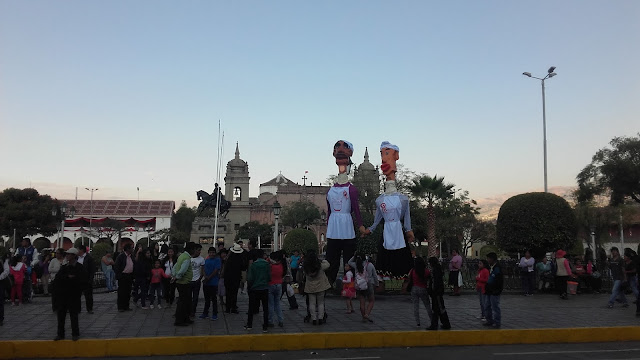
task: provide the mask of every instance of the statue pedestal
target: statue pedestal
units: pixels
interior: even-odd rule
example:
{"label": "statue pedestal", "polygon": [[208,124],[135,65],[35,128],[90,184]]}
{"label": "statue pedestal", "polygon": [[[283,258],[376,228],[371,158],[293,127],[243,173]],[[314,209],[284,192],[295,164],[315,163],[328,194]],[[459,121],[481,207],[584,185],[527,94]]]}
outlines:
{"label": "statue pedestal", "polygon": [[218,222],[217,239],[214,239],[214,234],[215,218],[211,217],[196,217],[193,222],[190,240],[192,242],[202,244],[206,249],[207,246],[215,246],[219,242],[224,242],[226,249],[233,245],[235,234],[233,227],[230,220],[225,218],[219,217]]}

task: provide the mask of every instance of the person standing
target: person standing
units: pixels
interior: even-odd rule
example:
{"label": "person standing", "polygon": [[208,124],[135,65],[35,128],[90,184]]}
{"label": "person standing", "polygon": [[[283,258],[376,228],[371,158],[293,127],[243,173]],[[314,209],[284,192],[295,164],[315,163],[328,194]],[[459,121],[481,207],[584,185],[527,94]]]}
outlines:
{"label": "person standing", "polygon": [[429,285],[428,290],[431,300],[433,317],[430,326],[425,329],[428,330],[438,330],[438,321],[440,321],[443,330],[447,330],[451,328],[450,322],[446,310],[443,297],[445,288],[443,277],[443,270],[441,265],[436,257],[430,257],[428,260],[431,270],[431,281],[427,284]]}
{"label": "person standing", "polygon": [[319,260],[315,251],[309,251],[306,255],[303,267],[304,274],[306,279],[305,286],[305,292],[309,299],[308,309],[309,308],[313,325],[319,325],[324,323],[325,321],[324,317],[325,311],[324,299],[326,291],[331,288],[329,281],[325,272],[331,267],[327,260]]}
{"label": "person standing", "polygon": [[146,301],[148,297],[149,284],[151,279],[152,261],[151,249],[146,249],[139,253],[137,260],[134,265],[134,273],[136,293],[133,300],[137,307],[137,301],[140,300],[141,309],[149,309],[146,305]]}
{"label": "person standing", "polygon": [[540,262],[536,263],[536,269],[538,274],[540,278],[538,286],[538,291],[543,291],[550,288],[551,282],[553,279],[552,264],[548,260],[546,256],[543,256]]}
{"label": "person standing", "polygon": [[448,284],[453,287],[453,292],[449,296],[460,296],[460,272],[462,265],[462,258],[458,252],[455,248],[452,252],[452,257],[449,263],[449,275]]}
{"label": "person standing", "polygon": [[225,313],[239,313],[237,305],[237,298],[241,280],[241,275],[244,261],[243,250],[239,244],[235,244],[231,249],[227,259],[225,262],[223,273],[224,273],[224,283],[226,294],[226,299],[225,303],[226,307]]}
{"label": "person standing", "polygon": [[204,267],[203,288],[205,303],[203,312],[200,318],[205,320],[208,316],[210,304],[212,312],[211,320],[218,320],[218,315],[217,293],[219,281],[219,275],[221,268],[221,262],[220,258],[216,256],[216,250],[213,246],[208,249],[208,257],[205,261]]}
{"label": "person standing", "polygon": [[164,259],[164,271],[168,278],[163,278],[163,290],[166,303],[169,308],[173,305],[175,298],[175,293],[176,287],[175,282],[171,282],[170,278],[174,270],[174,267],[177,260],[177,250],[172,247],[167,249],[167,255]]}
{"label": "person standing", "polygon": [[179,256],[175,266],[171,281],[176,282],[176,287],[178,291],[178,302],[176,308],[174,326],[187,326],[193,322],[190,318],[190,314],[192,306],[192,299],[191,282],[193,275],[191,263],[191,259],[196,253],[195,243],[189,242],[185,244],[185,251]]}
{"label": "person standing", "polygon": [[497,260],[497,253],[490,252],[492,253],[487,254],[487,261],[490,268],[490,274],[485,287],[485,312],[486,321],[484,325],[498,329],[501,327],[501,320],[500,297],[503,287],[503,275],[502,270],[498,261]]}
{"label": "person standing", "polygon": [[610,251],[611,253],[611,257],[609,260],[609,266],[613,282],[612,293],[608,303],[608,308],[613,308],[615,300],[619,298],[622,303],[623,308],[629,306],[623,290],[623,283],[625,279],[623,260],[620,256],[619,251],[616,247],[612,247]]}
{"label": "person standing", "polygon": [[117,302],[118,312],[130,311],[131,309],[129,304],[132,290],[132,285],[134,280],[133,276],[134,264],[135,263],[132,257],[133,248],[132,244],[129,243],[124,245],[123,252],[116,258],[115,265],[116,278],[118,279]]}
{"label": "person standing", "polygon": [[373,322],[370,316],[375,303],[375,289],[379,283],[375,267],[365,256],[355,255],[347,262],[355,271],[355,287],[360,303],[360,310],[363,322]]}
{"label": "person standing", "polygon": [[65,250],[61,248],[57,249],[55,254],[55,258],[50,261],[48,268],[50,280],[52,307],[53,312],[57,312],[56,293],[54,289],[55,285],[55,277],[59,271],[63,263],[65,256]]}
{"label": "person standing", "polygon": [[635,298],[637,298],[639,294],[636,264],[634,257],[637,256],[631,249],[625,249],[624,256],[624,268],[625,278]]}
{"label": "person standing", "polygon": [[254,249],[258,258],[250,265],[247,274],[247,282],[249,293],[249,307],[247,324],[244,326],[245,330],[251,330],[252,326],[254,313],[251,309],[258,308],[254,303],[261,303],[263,311],[263,332],[267,332],[268,326],[268,318],[269,314],[268,305],[268,299],[269,283],[271,275],[270,270],[270,266],[264,258],[264,253],[262,249]]}
{"label": "person standing", "polygon": [[158,259],[154,261],[154,267],[151,271],[151,277],[149,289],[149,298],[150,304],[149,306],[152,310],[154,307],[154,298],[157,299],[157,308],[161,310],[162,304],[161,306],[163,291],[164,291],[163,286],[162,280],[170,277],[165,274],[161,264],[161,260]]}
{"label": "person standing", "polygon": [[104,276],[105,274],[105,279],[107,291],[111,292],[114,291],[115,279],[115,273],[113,270],[114,261],[112,257],[113,256],[112,251],[107,251],[107,253],[102,257],[101,262],[101,266]]}
{"label": "person standing", "polygon": [[4,310],[5,300],[5,292],[10,289],[5,289],[5,279],[9,276],[10,272],[10,267],[8,258],[10,254],[6,253],[0,258],[0,264],[1,268],[0,275],[0,326],[3,326],[5,308]]}
{"label": "person standing", "polygon": [[283,279],[287,272],[286,270],[287,266],[285,260],[281,251],[278,251],[271,253],[270,258],[270,278],[268,292],[268,325],[273,328],[275,319],[277,318],[279,327],[283,327],[283,316],[280,301],[282,294]]}
{"label": "person standing", "polygon": [[191,287],[192,295],[192,305],[190,315],[190,319],[193,321],[195,318],[196,309],[198,304],[200,289],[202,285],[202,281],[204,273],[203,269],[204,267],[205,259],[201,255],[202,245],[198,244],[195,244],[195,256],[191,257],[192,275]]}
{"label": "person standing", "polygon": [[79,314],[81,310],[81,297],[84,289],[88,288],[89,278],[85,267],[78,262],[79,249],[75,248],[70,248],[66,253],[67,264],[63,265],[55,278],[56,284],[54,288],[57,293],[58,304],[57,319],[58,323],[57,330],[57,335],[54,340],[57,341],[65,338],[65,322],[67,311],[69,314],[71,323],[72,335],[72,340],[77,341],[80,335],[79,328]]}
{"label": "person standing", "polygon": [[482,321],[486,321],[485,310],[485,292],[486,284],[488,280],[489,276],[489,263],[485,260],[480,260],[478,263],[478,273],[476,277],[476,289],[479,299],[481,314],[478,318]]}
{"label": "person standing", "polygon": [[534,271],[535,259],[531,257],[530,251],[527,250],[524,257],[521,258],[519,264],[520,269],[520,273],[522,281],[523,295],[526,296],[532,296],[535,280],[535,273]]}
{"label": "person standing", "polygon": [[571,268],[568,260],[564,258],[566,252],[561,249],[556,251],[556,271],[555,284],[556,288],[560,295],[560,298],[566,300],[568,299],[567,290],[567,282],[569,278],[572,274]]}
{"label": "person standing", "polygon": [[297,274],[299,267],[299,262],[301,258],[298,250],[294,250],[293,255],[291,255],[290,259],[291,259],[290,263],[291,273],[293,281],[294,282],[295,282],[297,278]]}
{"label": "person standing", "polygon": [[218,289],[217,294],[220,305],[224,310],[225,302],[225,298],[226,294],[224,282],[224,271],[223,271],[227,257],[228,252],[223,246],[219,253],[219,258],[221,262],[221,267],[218,284]]}
{"label": "person standing", "polygon": [[47,252],[44,256],[44,258],[41,264],[40,265],[41,273],[42,271],[41,281],[43,289],[44,295],[47,296],[49,295],[50,277],[49,269],[48,268],[51,261],[51,252]]}
{"label": "person standing", "polygon": [[93,314],[93,282],[95,270],[95,264],[93,259],[90,254],[87,253],[84,245],[81,244],[75,247],[78,251],[78,257],[77,262],[83,265],[85,269],[87,276],[88,281],[87,285],[84,289],[83,293],[85,298],[86,304],[86,309],[89,314]]}
{"label": "person standing", "polygon": [[[24,262],[18,260],[25,256],[16,255],[18,256],[13,257],[10,264],[10,273],[14,279],[14,283],[11,289],[11,301],[12,305],[20,305],[23,301],[23,282],[28,281],[27,274],[27,267]],[[15,302],[16,296],[18,299],[18,303]]]}
{"label": "person standing", "polygon": [[414,315],[417,327],[420,327],[420,315],[419,317],[420,300],[422,300],[428,315],[430,323],[433,322],[433,314],[428,293],[428,282],[431,276],[430,272],[427,268],[424,259],[419,256],[414,259],[414,268],[409,271],[409,280],[411,288],[410,292],[413,305]]}

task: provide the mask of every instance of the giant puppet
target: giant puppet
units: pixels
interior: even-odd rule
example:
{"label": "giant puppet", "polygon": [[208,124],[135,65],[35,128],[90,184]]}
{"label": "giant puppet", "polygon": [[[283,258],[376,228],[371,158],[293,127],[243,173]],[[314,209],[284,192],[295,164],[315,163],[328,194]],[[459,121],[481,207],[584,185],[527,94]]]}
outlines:
{"label": "giant puppet", "polygon": [[353,146],[349,141],[339,140],[334,144],[333,153],[339,172],[335,183],[330,189],[327,194],[328,215],[327,220],[327,242],[326,259],[331,264],[327,274],[332,286],[336,279],[339,268],[341,254],[345,265],[353,256],[356,249],[356,236],[353,221],[352,212],[355,217],[355,221],[361,232],[364,231],[358,200],[358,189],[348,181],[348,173],[352,164],[351,159],[353,152]]}
{"label": "giant puppet", "polygon": [[370,227],[360,231],[364,236],[373,232],[383,218],[384,219],[383,242],[379,250],[376,265],[378,272],[385,276],[400,277],[406,277],[413,264],[411,252],[407,244],[415,239],[411,226],[409,200],[407,196],[397,191],[396,182],[396,162],[399,158],[399,147],[384,140],[380,147],[382,161],[381,170],[386,177],[384,193],[376,199],[376,212],[374,222]]}

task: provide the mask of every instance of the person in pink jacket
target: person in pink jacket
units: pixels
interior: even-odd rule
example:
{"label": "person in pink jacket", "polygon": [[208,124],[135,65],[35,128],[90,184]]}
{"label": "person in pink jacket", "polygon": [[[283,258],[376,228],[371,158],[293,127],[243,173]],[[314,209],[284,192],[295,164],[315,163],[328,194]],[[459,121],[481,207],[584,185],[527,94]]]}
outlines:
{"label": "person in pink jacket", "polygon": [[[10,265],[10,273],[14,279],[14,283],[11,289],[11,301],[12,305],[18,305],[22,303],[23,297],[22,287],[25,280],[26,274],[26,266],[21,260],[21,256],[17,256],[12,258]],[[16,295],[19,300],[17,304],[15,301]]]}

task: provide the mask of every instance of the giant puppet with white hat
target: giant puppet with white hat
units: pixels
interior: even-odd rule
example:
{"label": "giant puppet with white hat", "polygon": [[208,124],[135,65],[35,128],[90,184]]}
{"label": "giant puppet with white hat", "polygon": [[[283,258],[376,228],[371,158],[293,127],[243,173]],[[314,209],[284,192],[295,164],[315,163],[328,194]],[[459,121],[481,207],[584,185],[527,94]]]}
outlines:
{"label": "giant puppet with white hat", "polygon": [[364,236],[373,232],[382,219],[384,219],[383,242],[379,249],[376,270],[384,276],[399,278],[407,276],[413,264],[411,252],[408,243],[413,242],[414,236],[411,225],[409,198],[405,195],[398,192],[396,184],[396,162],[399,158],[399,147],[387,141],[382,141],[380,148],[382,162],[381,169],[386,178],[385,185],[385,191],[376,200],[376,212],[374,222],[370,227],[360,231]]}
{"label": "giant puppet with white hat", "polygon": [[327,204],[328,208],[327,221],[327,243],[326,258],[330,265],[327,275],[331,285],[335,282],[339,268],[341,254],[345,265],[353,256],[356,249],[356,234],[354,228],[354,219],[360,231],[364,231],[358,200],[358,189],[348,181],[348,175],[352,164],[351,159],[354,149],[353,145],[345,140],[339,140],[334,144],[333,153],[339,172],[335,183],[329,190],[327,194]]}

